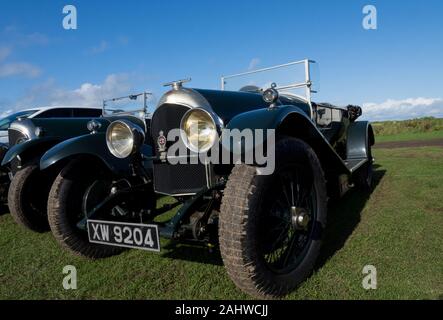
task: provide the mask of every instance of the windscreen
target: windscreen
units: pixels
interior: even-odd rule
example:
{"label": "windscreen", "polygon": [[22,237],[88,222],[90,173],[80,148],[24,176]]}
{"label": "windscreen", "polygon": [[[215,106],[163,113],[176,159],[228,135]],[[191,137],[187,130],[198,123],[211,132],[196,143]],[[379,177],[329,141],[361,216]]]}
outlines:
{"label": "windscreen", "polygon": [[152,104],[152,95],[148,93],[141,93],[132,95],[120,97],[104,100],[103,107],[103,115],[107,115],[128,114],[141,118],[145,118],[149,116],[148,109],[148,105]]}
{"label": "windscreen", "polygon": [[0,130],[8,130],[9,127],[11,123],[19,118],[26,118],[32,114],[40,110],[24,110],[26,111],[21,111],[8,115],[0,120]]}
{"label": "windscreen", "polygon": [[286,92],[291,93],[306,99],[308,98],[306,85],[309,80],[312,83],[311,92],[318,92],[319,74],[317,64],[312,61],[304,60],[272,67],[260,69],[223,77],[222,80],[222,86],[224,90],[237,91],[249,91],[266,90],[275,84],[278,91],[282,93]]}

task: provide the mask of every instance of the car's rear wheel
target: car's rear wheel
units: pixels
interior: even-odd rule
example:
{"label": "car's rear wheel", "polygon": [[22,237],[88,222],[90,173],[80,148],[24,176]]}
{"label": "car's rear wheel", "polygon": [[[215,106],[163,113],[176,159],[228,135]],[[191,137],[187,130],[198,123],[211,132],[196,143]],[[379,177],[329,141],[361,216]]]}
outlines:
{"label": "car's rear wheel", "polygon": [[[78,159],[69,163],[60,173],[55,180],[50,191],[48,199],[48,219],[51,230],[57,241],[66,249],[76,255],[94,259],[107,257],[120,253],[124,248],[103,245],[89,242],[85,221],[85,202],[93,201],[96,204],[106,196],[104,193],[108,180],[99,168],[84,161]],[[91,188],[95,189],[94,199],[89,198],[85,200],[85,195]]]}
{"label": "car's rear wheel", "polygon": [[303,141],[293,138],[284,138],[276,144],[276,168],[274,174],[267,176],[258,176],[255,167],[246,165],[236,165],[231,172],[225,189],[221,207],[219,235],[221,254],[229,275],[238,287],[247,293],[262,298],[277,297],[289,293],[308,277],[312,270],[320,249],[322,232],[326,222],[327,208],[326,186],[323,172],[319,160],[313,150]]}
{"label": "car's rear wheel", "polygon": [[38,232],[44,232],[49,230],[47,214],[47,197],[52,181],[52,176],[46,173],[42,173],[37,164],[32,164],[16,172],[9,187],[8,194],[8,206],[11,214],[15,221],[19,224],[30,230]]}

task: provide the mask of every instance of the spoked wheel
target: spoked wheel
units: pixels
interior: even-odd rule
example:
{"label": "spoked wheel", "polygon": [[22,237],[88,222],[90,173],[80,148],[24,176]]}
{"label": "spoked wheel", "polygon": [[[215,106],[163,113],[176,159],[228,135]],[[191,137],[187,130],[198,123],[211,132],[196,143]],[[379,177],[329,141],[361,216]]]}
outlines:
{"label": "spoked wheel", "polygon": [[103,176],[95,167],[78,160],[74,160],[62,170],[55,180],[50,192],[48,199],[48,218],[51,230],[57,240],[64,248],[77,255],[89,258],[103,258],[120,253],[123,249],[118,247],[108,246],[89,242],[86,227],[86,219],[85,214],[88,210],[102,201],[109,193],[110,181]]}
{"label": "spoked wheel", "polygon": [[314,188],[313,190],[312,178],[302,166],[294,166],[290,165],[278,171],[274,180],[271,190],[274,201],[266,209],[267,215],[263,217],[261,242],[261,252],[268,267],[274,272],[278,274],[282,274],[287,273],[296,268],[298,264],[302,261],[309,243],[316,219],[316,196]]}
{"label": "spoked wheel", "polygon": [[320,250],[322,232],[326,222],[326,205],[327,201],[325,179],[319,160],[312,149],[303,141],[293,138],[284,138],[277,143],[275,152],[276,158],[276,168],[273,174],[268,176],[258,176],[255,167],[244,165],[237,165],[233,170],[227,183],[222,201],[219,232],[221,253],[229,275],[239,288],[248,293],[261,298],[278,297],[290,292],[309,276]]}

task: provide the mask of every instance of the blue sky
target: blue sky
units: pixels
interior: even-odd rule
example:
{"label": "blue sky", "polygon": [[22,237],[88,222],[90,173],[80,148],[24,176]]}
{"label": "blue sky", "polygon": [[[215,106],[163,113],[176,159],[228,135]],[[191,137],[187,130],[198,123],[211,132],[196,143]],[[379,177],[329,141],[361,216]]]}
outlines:
{"label": "blue sky", "polygon": [[[165,91],[161,83],[192,76],[191,87],[218,88],[220,75],[246,71],[252,65],[264,67],[308,57],[319,62],[321,81],[321,91],[313,100],[344,104],[362,104],[372,120],[382,117],[389,119],[431,115],[443,117],[443,2],[438,0],[416,1],[375,0],[299,1],[124,1],[47,1],[0,0],[0,111],[45,104],[93,104],[106,97],[149,89],[158,97]],[[73,4],[77,8],[78,30],[66,30],[62,28],[63,6]],[[377,7],[377,30],[365,30],[362,26],[363,16],[362,9],[367,3]]]}

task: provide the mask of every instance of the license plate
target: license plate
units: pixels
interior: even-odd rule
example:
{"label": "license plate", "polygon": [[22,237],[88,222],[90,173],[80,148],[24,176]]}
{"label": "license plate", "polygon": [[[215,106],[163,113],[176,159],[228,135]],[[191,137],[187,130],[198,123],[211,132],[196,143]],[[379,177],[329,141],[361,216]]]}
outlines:
{"label": "license plate", "polygon": [[150,224],[122,223],[118,222],[95,220],[88,220],[87,223],[89,242],[101,244],[139,249],[160,252],[160,247],[158,225]]}

